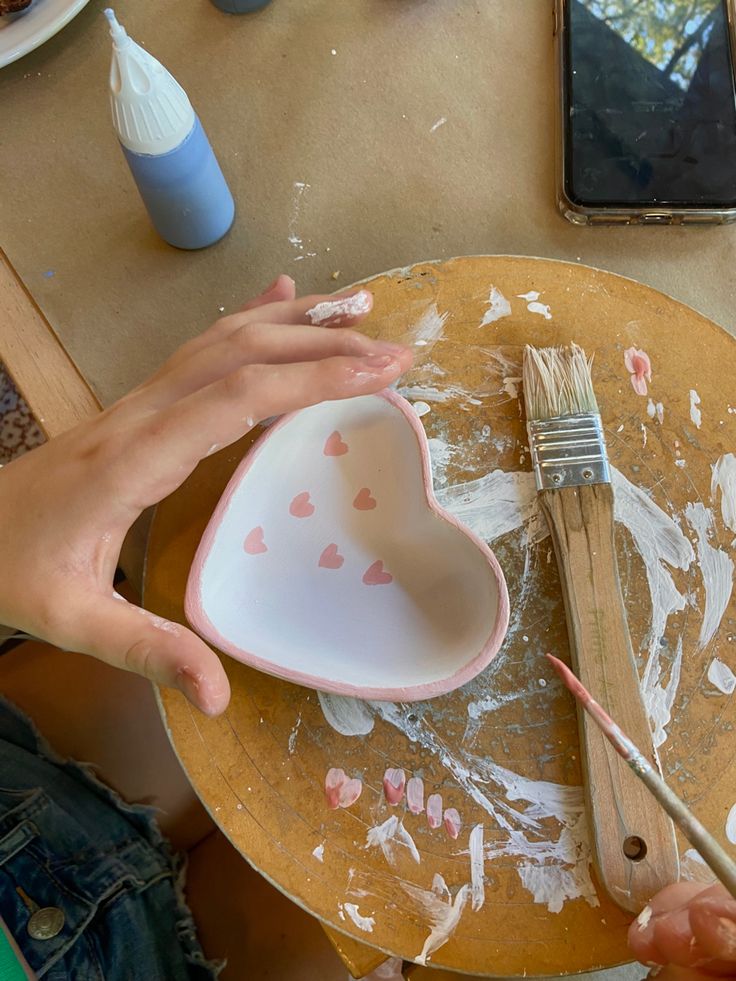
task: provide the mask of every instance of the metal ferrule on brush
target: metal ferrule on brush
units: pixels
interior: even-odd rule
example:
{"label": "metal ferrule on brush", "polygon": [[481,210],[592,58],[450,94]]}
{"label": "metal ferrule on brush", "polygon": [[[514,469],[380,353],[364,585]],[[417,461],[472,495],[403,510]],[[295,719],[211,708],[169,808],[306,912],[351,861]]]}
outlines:
{"label": "metal ferrule on brush", "polygon": [[538,490],[555,489],[592,484],[611,483],[611,477],[601,419],[599,413],[584,413],[528,422],[527,427],[536,482]]}

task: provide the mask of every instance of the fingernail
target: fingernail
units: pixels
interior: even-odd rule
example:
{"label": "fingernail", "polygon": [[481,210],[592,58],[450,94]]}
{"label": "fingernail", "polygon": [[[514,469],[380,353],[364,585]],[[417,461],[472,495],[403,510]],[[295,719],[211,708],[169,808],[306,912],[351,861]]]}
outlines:
{"label": "fingernail", "polygon": [[[648,978],[655,978],[661,973],[663,969],[663,965],[654,965],[648,974]],[[644,966],[649,966],[648,964]]]}
{"label": "fingernail", "polygon": [[716,932],[719,940],[724,945],[723,954],[729,956],[736,953],[736,922],[719,916]]}
{"label": "fingernail", "polygon": [[396,344],[384,341],[375,341],[373,345],[375,349],[384,351],[394,356],[402,355],[408,350],[404,345]]}
{"label": "fingernail", "polygon": [[271,292],[275,288],[279,281],[280,277],[279,274],[273,282],[262,291],[262,295]]}
{"label": "fingernail", "polygon": [[376,355],[363,358],[361,363],[370,371],[376,373],[380,373],[396,363],[395,357],[388,355]]}

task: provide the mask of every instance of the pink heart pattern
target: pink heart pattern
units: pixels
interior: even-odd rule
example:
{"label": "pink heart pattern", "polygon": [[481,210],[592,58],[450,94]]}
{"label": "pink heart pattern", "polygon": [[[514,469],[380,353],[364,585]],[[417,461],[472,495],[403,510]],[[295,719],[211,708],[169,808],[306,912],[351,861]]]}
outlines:
{"label": "pink heart pattern", "polygon": [[364,487],[357,494],[353,502],[353,507],[357,510],[371,510],[376,508],[377,504],[376,500],[373,497],[369,488]]}
{"label": "pink heart pattern", "polygon": [[357,778],[348,778],[343,769],[339,768],[331,768],[327,773],[325,780],[325,794],[330,809],[347,808],[357,801],[362,791],[362,781]]}
{"label": "pink heart pattern", "polygon": [[307,518],[314,514],[315,509],[314,505],[310,502],[310,493],[305,491],[296,495],[291,502],[289,509],[291,515],[298,518]]}
{"label": "pink heart pattern", "polygon": [[262,526],[255,526],[245,538],[243,547],[245,552],[251,555],[255,555],[267,552],[268,549],[264,541],[264,534]]}
{"label": "pink heart pattern", "polygon": [[337,544],[331,543],[323,550],[318,563],[319,567],[329,569],[337,569],[341,568],[344,562],[344,557],[339,554]]}
{"label": "pink heart pattern", "polygon": [[363,583],[370,586],[377,585],[390,584],[393,580],[393,576],[384,569],[382,560],[378,560],[371,565],[366,571],[362,578]]}
{"label": "pink heart pattern", "polygon": [[340,456],[346,454],[349,448],[347,444],[343,441],[339,431],[333,431],[326,441],[323,452],[325,456]]}

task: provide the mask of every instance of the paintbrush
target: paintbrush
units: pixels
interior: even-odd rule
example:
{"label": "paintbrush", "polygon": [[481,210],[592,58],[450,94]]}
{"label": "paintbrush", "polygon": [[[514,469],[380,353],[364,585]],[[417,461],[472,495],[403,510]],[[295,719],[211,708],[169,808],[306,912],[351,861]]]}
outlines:
{"label": "paintbrush", "polygon": [[[585,686],[599,693],[602,704],[634,738],[656,768],[658,764],[629,634],[616,559],[613,491],[601,419],[592,384],[591,364],[579,347],[524,350],[523,381],[529,440],[540,503],[551,533],[562,585],[573,666]],[[625,765],[588,715],[579,706],[578,713],[585,798],[596,870],[601,884],[617,905],[636,913],[657,891],[680,878],[674,825],[666,813],[653,805],[645,786],[627,778]]]}
{"label": "paintbrush", "polygon": [[547,657],[564,683],[595,722],[617,752],[639,778],[680,829],[689,842],[693,845],[723,885],[736,899],[736,863],[694,815],[683,801],[673,792],[633,742],[595,700],[573,673],[562,661],[548,653]]}

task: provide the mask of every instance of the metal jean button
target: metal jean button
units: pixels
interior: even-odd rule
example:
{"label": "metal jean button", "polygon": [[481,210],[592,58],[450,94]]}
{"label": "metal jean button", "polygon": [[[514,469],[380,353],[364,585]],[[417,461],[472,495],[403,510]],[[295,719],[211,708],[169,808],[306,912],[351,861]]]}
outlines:
{"label": "metal jean button", "polygon": [[59,934],[65,925],[65,915],[59,907],[46,907],[35,910],[27,923],[27,931],[34,940],[46,940],[51,939]]}

